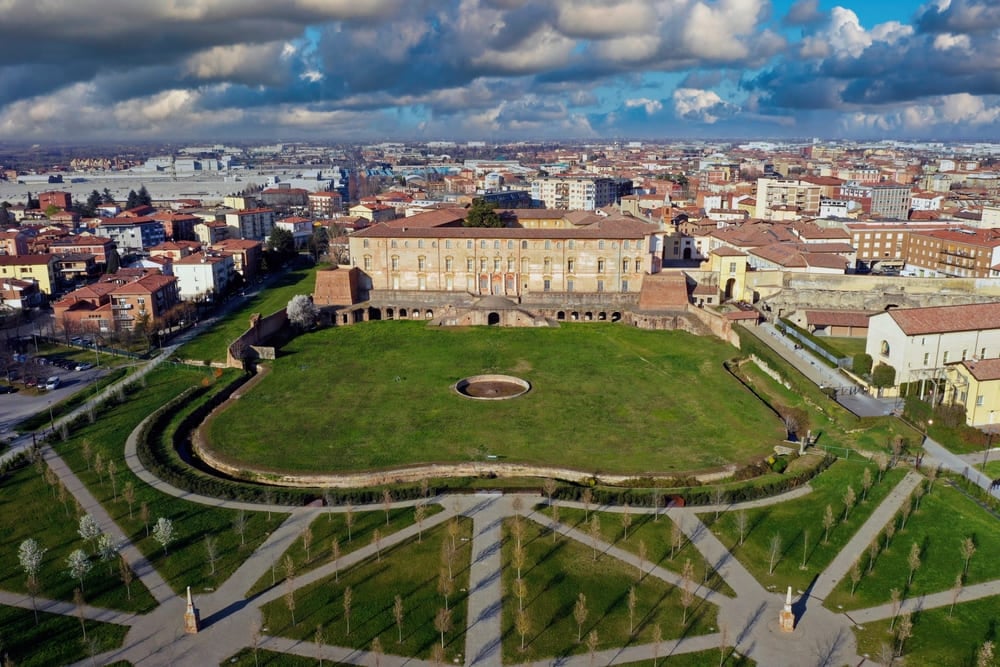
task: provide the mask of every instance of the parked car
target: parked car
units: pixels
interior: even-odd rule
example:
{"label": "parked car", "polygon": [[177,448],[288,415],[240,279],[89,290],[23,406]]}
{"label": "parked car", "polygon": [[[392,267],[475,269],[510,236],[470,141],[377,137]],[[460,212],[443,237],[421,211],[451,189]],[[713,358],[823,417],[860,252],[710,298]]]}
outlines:
{"label": "parked car", "polygon": [[76,371],[84,371],[93,368],[93,364],[87,362],[83,362],[76,365],[75,368]]}
{"label": "parked car", "polygon": [[52,376],[47,379],[45,383],[45,390],[55,390],[60,386],[61,382],[60,378],[57,376]]}
{"label": "parked car", "polygon": [[8,385],[0,385],[0,394],[8,394],[16,392],[16,388],[12,386]]}

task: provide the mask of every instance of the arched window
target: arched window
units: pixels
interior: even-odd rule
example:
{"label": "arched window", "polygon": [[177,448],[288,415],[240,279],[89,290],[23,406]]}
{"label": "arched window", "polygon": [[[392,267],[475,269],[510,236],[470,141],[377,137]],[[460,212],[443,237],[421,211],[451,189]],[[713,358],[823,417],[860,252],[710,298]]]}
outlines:
{"label": "arched window", "polygon": [[890,348],[889,344],[886,340],[882,340],[880,346],[880,352],[882,356],[889,356],[890,352]]}

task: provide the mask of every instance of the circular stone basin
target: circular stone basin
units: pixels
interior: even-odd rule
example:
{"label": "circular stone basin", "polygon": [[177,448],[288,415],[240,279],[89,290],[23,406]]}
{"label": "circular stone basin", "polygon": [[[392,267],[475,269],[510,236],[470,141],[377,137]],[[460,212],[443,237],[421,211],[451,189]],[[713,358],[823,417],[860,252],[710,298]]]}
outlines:
{"label": "circular stone basin", "polygon": [[486,374],[467,377],[458,381],[452,388],[463,397],[479,400],[505,400],[518,397],[528,392],[531,388],[530,383],[522,379],[513,376],[494,374]]}

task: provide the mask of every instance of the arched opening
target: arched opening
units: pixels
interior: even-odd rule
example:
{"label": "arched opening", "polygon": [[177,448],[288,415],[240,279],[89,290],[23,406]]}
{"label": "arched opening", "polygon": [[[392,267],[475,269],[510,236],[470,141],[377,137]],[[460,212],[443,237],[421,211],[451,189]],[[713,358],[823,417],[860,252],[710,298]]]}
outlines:
{"label": "arched opening", "polygon": [[613,312],[611,316],[611,321],[613,322],[617,322],[621,320],[621,313],[619,312]]}
{"label": "arched opening", "polygon": [[368,310],[368,319],[373,321],[377,321],[382,319],[382,313],[380,309],[371,306]]}
{"label": "arched opening", "polygon": [[354,323],[359,323],[364,321],[364,309],[358,309],[353,311],[353,317]]}
{"label": "arched opening", "polygon": [[431,310],[427,310],[425,314],[425,319],[433,319],[433,311]]}
{"label": "arched opening", "polygon": [[565,312],[563,311],[558,311],[556,315],[556,319],[559,321],[564,321],[565,319]]}
{"label": "arched opening", "polygon": [[587,321],[592,321],[593,317],[592,313],[590,312],[586,312],[584,316],[584,320]]}
{"label": "arched opening", "polygon": [[407,310],[404,308],[400,308],[399,311],[399,317],[404,320],[407,316]]}
{"label": "arched opening", "polygon": [[387,308],[386,311],[386,319],[389,320],[393,320],[394,318],[394,309],[392,308]]}
{"label": "arched opening", "polygon": [[735,284],[735,279],[731,278],[727,280],[725,287],[723,300],[726,301],[733,299],[733,292]]}
{"label": "arched opening", "polygon": [[686,247],[683,251],[683,259],[686,260],[690,260],[692,256],[692,250],[690,247]]}
{"label": "arched opening", "polygon": [[496,312],[489,312],[487,320],[487,324],[490,326],[496,326],[500,324],[500,315]]}
{"label": "arched opening", "polygon": [[882,340],[880,344],[880,355],[887,357],[890,355],[890,346],[887,340]]}
{"label": "arched opening", "polygon": [[341,323],[347,325],[345,324],[349,324],[349,315],[345,312],[341,317]]}
{"label": "arched opening", "polygon": [[579,319],[579,313],[575,311],[571,313],[571,320],[574,321],[578,321]]}
{"label": "arched opening", "polygon": [[606,321],[607,319],[607,313],[605,312],[602,312],[598,313],[598,320],[601,321]]}

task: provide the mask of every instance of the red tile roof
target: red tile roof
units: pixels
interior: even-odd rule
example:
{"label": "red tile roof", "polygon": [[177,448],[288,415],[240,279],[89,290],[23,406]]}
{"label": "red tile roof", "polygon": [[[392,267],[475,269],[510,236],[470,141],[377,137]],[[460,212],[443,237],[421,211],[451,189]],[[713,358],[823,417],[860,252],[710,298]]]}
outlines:
{"label": "red tile roof", "polygon": [[869,325],[868,319],[876,312],[844,310],[807,310],[805,313],[807,323],[811,326],[841,326],[863,328]]}
{"label": "red tile roof", "polygon": [[986,381],[1000,380],[1000,358],[991,358],[993,359],[973,360],[967,360],[960,362],[975,379],[981,382]]}
{"label": "red tile roof", "polygon": [[984,303],[967,305],[904,309],[892,309],[887,312],[907,336],[993,329],[1000,329],[1000,303]]}

